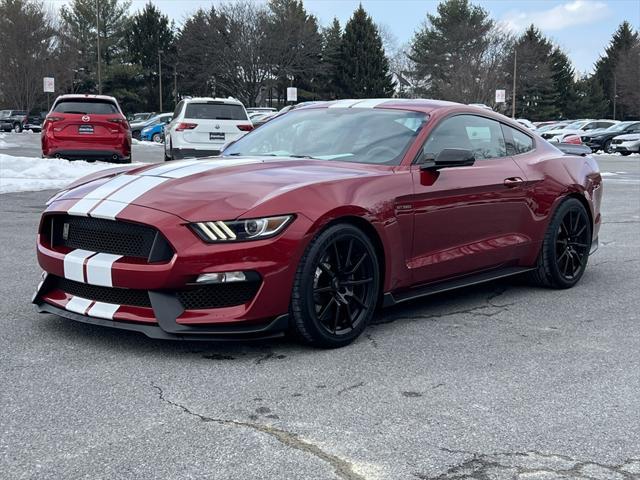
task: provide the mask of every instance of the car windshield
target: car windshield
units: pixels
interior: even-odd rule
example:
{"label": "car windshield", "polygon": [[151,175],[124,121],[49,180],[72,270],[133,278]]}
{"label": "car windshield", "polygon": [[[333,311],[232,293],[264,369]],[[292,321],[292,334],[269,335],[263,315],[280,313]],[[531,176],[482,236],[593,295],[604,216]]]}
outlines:
{"label": "car windshield", "polygon": [[607,128],[606,131],[611,132],[623,131],[628,127],[637,123],[639,122],[635,122],[629,121],[631,122],[621,122],[613,125]]}
{"label": "car windshield", "polygon": [[579,129],[587,123],[587,121],[578,121],[569,124],[564,127],[565,129],[570,130],[577,130]]}
{"label": "car windshield", "polygon": [[61,113],[78,114],[110,114],[119,113],[116,107],[112,102],[93,99],[87,100],[76,99],[72,100],[62,100],[55,105],[53,111]]}
{"label": "car windshield", "polygon": [[229,104],[217,102],[209,102],[205,103],[189,103],[186,108],[185,114],[185,118],[192,119],[205,119],[228,120],[247,120],[248,118],[242,105],[234,104]]}
{"label": "car windshield", "polygon": [[263,125],[224,150],[223,155],[244,156],[284,156],[376,164],[397,165],[428,119],[425,113],[397,110],[346,108],[313,108],[293,111],[272,120]]}

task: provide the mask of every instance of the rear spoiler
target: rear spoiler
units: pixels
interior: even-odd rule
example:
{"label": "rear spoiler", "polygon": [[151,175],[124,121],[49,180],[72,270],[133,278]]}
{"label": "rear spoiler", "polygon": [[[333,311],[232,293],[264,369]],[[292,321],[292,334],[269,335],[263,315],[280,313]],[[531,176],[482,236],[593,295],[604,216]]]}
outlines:
{"label": "rear spoiler", "polygon": [[571,155],[586,156],[592,153],[592,149],[584,145],[573,144],[567,143],[558,143],[553,145],[564,153]]}

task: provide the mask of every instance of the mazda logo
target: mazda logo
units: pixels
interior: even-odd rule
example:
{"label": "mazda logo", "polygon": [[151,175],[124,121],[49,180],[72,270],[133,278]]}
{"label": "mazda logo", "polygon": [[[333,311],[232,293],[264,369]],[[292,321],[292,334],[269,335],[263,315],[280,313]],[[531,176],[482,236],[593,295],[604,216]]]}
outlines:
{"label": "mazda logo", "polygon": [[90,117],[88,115],[84,115],[82,118],[83,123],[84,122],[88,122],[90,121]]}

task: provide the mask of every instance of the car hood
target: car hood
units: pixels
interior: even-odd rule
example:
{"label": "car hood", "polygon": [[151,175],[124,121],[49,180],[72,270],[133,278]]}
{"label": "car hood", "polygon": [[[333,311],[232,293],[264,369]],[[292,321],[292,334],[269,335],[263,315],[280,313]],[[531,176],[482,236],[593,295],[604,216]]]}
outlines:
{"label": "car hood", "polygon": [[[96,200],[106,203],[119,202],[152,208],[176,215],[188,221],[228,220],[238,218],[256,207],[289,192],[319,184],[387,174],[391,172],[390,167],[321,160],[281,158],[249,157],[227,157],[179,161],[130,169],[124,172],[116,170],[103,177],[90,177],[88,182],[78,181],[55,200],[84,200],[83,204],[92,204]],[[273,214],[292,213],[299,211],[300,204],[288,204],[280,207],[287,211],[274,211]]]}
{"label": "car hood", "polygon": [[640,134],[636,133],[632,134],[629,134],[619,135],[613,138],[623,140],[627,141],[640,140]]}

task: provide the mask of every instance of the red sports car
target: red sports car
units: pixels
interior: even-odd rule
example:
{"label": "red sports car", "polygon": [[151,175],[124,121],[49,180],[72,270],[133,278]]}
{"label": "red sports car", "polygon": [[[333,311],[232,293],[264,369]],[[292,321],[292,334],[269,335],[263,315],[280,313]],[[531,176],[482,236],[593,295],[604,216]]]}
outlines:
{"label": "red sports car", "polygon": [[45,273],[34,299],[40,310],[84,322],[143,332],[152,338],[217,339],[269,337],[292,331],[303,341],[322,347],[340,347],[354,340],[368,326],[376,308],[459,287],[525,272],[538,284],[554,288],[571,288],[583,276],[590,253],[595,249],[601,220],[602,181],[595,161],[588,155],[566,154],[512,120],[487,110],[441,101],[384,99],[335,101],[297,109],[262,126],[226,148],[220,157],[104,171],[76,182],[50,200],[41,220],[37,242],[38,260]]}

